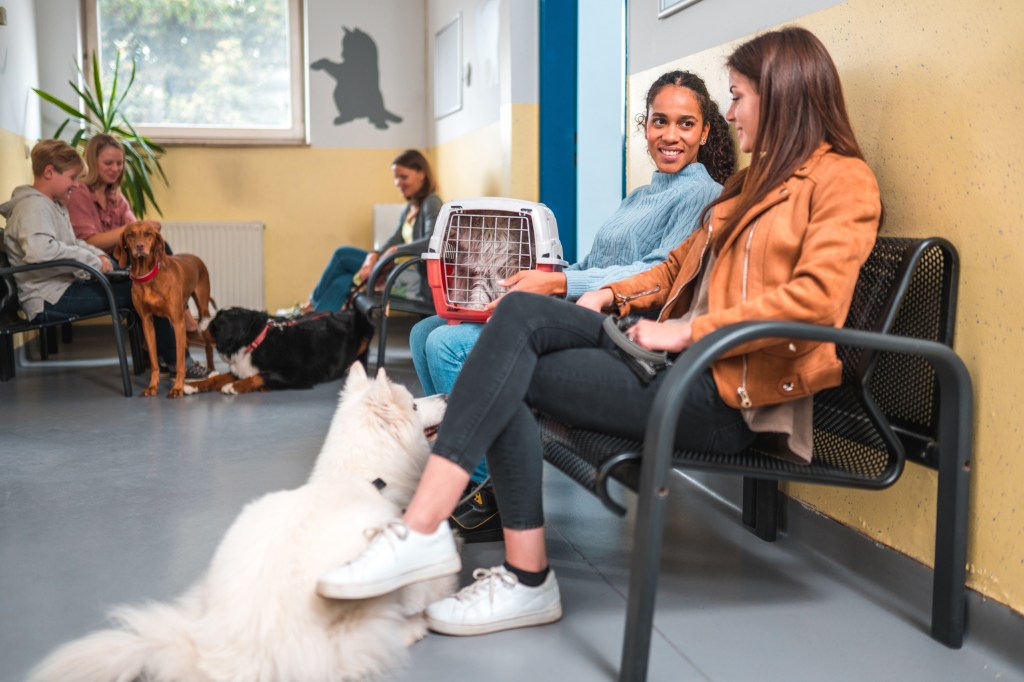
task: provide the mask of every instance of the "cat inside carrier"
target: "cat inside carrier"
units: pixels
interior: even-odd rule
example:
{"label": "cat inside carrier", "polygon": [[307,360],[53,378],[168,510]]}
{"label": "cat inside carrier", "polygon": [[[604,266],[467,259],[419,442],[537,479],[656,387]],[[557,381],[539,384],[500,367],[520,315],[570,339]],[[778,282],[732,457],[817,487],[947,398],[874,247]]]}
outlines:
{"label": "cat inside carrier", "polygon": [[563,258],[554,215],[545,204],[496,197],[482,197],[448,202],[440,211],[426,252],[423,256],[437,314],[454,323],[465,321],[484,321],[491,315],[485,306],[505,293],[507,289],[496,284],[520,270],[559,271],[568,264]]}

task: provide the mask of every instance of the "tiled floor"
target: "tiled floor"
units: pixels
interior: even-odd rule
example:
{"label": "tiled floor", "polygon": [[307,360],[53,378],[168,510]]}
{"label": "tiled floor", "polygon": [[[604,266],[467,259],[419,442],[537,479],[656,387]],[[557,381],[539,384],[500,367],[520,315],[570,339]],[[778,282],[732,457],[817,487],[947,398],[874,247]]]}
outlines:
{"label": "tiled floor", "polygon": [[[298,485],[308,474],[333,411],[339,381],[310,390],[238,396],[204,395],[176,401],[122,397],[116,366],[84,368],[27,367],[11,382],[0,384],[0,682],[16,681],[53,646],[97,628],[111,604],[177,596],[201,573],[219,539],[245,502],[267,491]],[[970,630],[963,650],[950,651],[927,637],[927,586],[881,577],[870,567],[844,566],[791,537],[766,545],[741,528],[735,508],[680,476],[673,481],[667,554],[663,565],[649,680],[1024,680],[1024,653],[992,648]],[[623,626],[631,518],[620,520],[557,472],[549,471],[546,487],[550,555],[561,586],[565,618],[558,624],[473,638],[430,636],[412,648],[412,666],[396,678],[401,682],[473,679],[500,682],[615,679]],[[464,549],[465,572],[501,561],[501,544],[477,544]],[[398,347],[388,356],[395,377],[418,390],[407,352]],[[89,352],[91,332],[77,336],[73,352]],[[873,562],[877,551],[867,543],[865,562]],[[1019,628],[1024,643],[1022,620],[1009,618],[1010,628]]]}

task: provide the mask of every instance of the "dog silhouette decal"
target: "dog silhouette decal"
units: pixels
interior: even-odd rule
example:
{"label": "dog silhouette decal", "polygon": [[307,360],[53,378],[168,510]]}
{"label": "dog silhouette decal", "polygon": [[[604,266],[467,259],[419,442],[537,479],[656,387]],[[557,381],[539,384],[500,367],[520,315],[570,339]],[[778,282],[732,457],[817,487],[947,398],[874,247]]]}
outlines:
{"label": "dog silhouette decal", "polygon": [[402,123],[402,118],[385,109],[379,85],[378,49],[370,35],[357,28],[353,30],[343,26],[344,33],[341,43],[341,62],[335,63],[324,57],[311,64],[312,69],[326,71],[336,82],[334,97],[338,112],[333,124],[339,125],[361,118],[366,118],[378,129],[388,129],[388,123]]}

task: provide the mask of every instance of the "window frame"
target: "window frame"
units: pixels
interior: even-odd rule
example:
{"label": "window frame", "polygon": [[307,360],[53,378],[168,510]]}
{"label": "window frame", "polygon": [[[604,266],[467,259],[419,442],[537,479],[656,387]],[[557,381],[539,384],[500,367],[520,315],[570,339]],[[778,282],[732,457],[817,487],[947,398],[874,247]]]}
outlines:
{"label": "window frame", "polygon": [[[305,0],[288,0],[291,72],[290,79],[291,121],[288,129],[176,127],[168,126],[138,126],[139,133],[160,144],[167,145],[254,146],[285,145],[309,145],[308,94],[308,73],[306,53],[307,29],[305,19]],[[82,22],[82,73],[92,73],[91,54],[99,53],[98,16],[97,0],[81,0]]]}

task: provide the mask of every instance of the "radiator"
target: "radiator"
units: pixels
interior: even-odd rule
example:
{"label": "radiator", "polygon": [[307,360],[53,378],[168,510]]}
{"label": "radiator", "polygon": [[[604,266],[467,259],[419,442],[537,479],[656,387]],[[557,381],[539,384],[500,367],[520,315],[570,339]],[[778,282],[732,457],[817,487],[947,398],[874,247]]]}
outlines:
{"label": "radiator", "polygon": [[265,310],[263,223],[256,221],[163,221],[161,230],[166,242],[175,253],[190,253],[200,257],[206,265],[210,274],[212,296],[218,308],[237,306],[257,310]]}

